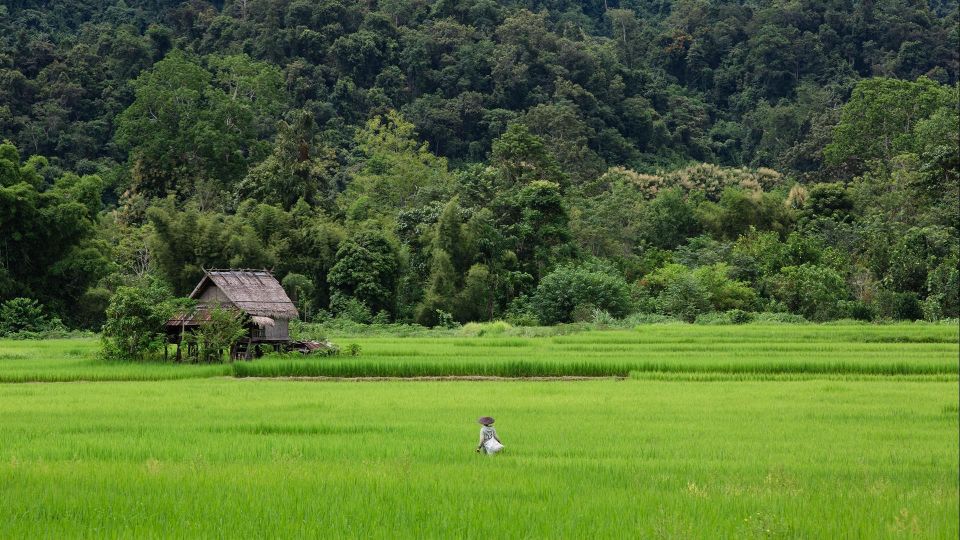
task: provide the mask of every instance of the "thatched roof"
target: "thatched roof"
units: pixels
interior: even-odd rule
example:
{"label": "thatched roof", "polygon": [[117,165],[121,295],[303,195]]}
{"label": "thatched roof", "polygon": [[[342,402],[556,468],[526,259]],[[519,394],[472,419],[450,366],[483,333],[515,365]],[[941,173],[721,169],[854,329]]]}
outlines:
{"label": "thatched roof", "polygon": [[298,317],[298,311],[276,278],[268,270],[204,270],[204,276],[190,295],[191,299],[198,299],[209,286],[216,286],[233,306],[253,317],[268,317],[274,319],[292,319]]}

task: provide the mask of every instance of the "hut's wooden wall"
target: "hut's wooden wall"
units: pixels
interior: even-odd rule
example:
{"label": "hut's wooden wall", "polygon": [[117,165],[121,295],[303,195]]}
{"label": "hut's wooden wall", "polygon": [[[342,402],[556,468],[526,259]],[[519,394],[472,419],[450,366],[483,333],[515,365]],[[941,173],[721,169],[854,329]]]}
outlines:
{"label": "hut's wooden wall", "polygon": [[211,285],[204,290],[198,299],[201,302],[213,305],[216,304],[227,305],[232,303],[230,301],[226,296],[217,286]]}
{"label": "hut's wooden wall", "polygon": [[285,340],[289,339],[289,321],[282,319],[275,319],[275,325],[271,327],[269,326],[265,328],[265,339],[270,340]]}

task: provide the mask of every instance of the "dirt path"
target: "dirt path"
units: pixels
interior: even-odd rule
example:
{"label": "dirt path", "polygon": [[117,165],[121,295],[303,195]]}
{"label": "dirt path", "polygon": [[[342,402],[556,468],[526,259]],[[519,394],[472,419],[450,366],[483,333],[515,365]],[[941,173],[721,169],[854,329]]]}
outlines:
{"label": "dirt path", "polygon": [[328,377],[324,376],[310,377],[292,377],[244,377],[239,379],[256,380],[314,381],[319,382],[371,382],[394,381],[496,381],[504,382],[515,381],[575,381],[598,380],[623,380],[628,378],[617,376],[587,377],[573,376],[545,377],[508,377],[486,376],[428,376],[406,377]]}

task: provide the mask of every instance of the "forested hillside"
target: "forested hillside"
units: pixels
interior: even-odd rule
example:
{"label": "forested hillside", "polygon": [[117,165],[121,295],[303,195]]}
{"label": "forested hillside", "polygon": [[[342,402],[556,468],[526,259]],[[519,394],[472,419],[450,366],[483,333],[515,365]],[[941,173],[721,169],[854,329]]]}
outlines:
{"label": "forested hillside", "polygon": [[192,0],[5,0],[0,7],[0,281],[0,333],[21,330],[25,320],[96,330],[117,287],[165,285],[180,296],[190,291],[205,267],[272,268],[307,318],[344,317],[363,322],[413,321],[428,325],[495,319],[547,324],[649,313],[689,320],[744,320],[754,312],[788,313],[814,320],[955,319],[959,310],[958,6],[955,0],[672,1],[668,0],[366,0]]}

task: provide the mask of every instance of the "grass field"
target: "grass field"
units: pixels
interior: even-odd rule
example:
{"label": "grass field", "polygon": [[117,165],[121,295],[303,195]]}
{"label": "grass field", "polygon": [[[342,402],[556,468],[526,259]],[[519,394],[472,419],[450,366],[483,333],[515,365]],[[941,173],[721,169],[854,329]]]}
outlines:
{"label": "grass field", "polygon": [[741,376],[778,375],[805,376],[839,375],[856,376],[894,375],[956,380],[958,368],[958,327],[951,325],[900,325],[708,326],[682,325],[650,325],[631,330],[596,331],[531,337],[492,335],[477,337],[330,337],[342,345],[357,343],[363,351],[359,357],[319,358],[292,355],[226,365],[180,365],[158,363],[142,364],[107,362],[96,359],[97,340],[0,341],[0,382],[130,380],[156,380],[234,375],[243,377],[314,376],[359,377],[467,376],[471,375],[513,377],[536,376],[626,376],[630,374],[683,377],[707,374]]}
{"label": "grass field", "polygon": [[[220,379],[156,382],[0,385],[0,537],[52,537],[408,537],[537,538],[638,537],[957,538],[957,384],[812,381],[781,383],[691,383],[636,381],[528,382],[305,382]],[[493,414],[508,450],[495,458],[473,454],[479,414]]]}
{"label": "grass field", "polygon": [[[597,538],[958,538],[960,516],[957,329],[948,325],[712,327],[665,325],[618,331],[532,337],[507,336],[412,338],[361,337],[333,340],[361,344],[360,358],[298,360],[276,359],[221,366],[107,363],[96,359],[96,341],[0,342],[0,525],[0,538],[124,537]],[[580,365],[632,371],[632,378],[577,381],[299,381],[224,377],[243,365],[290,375],[291,366],[358,366],[408,374],[443,373],[451,367],[519,364],[542,370]],[[494,457],[475,455],[478,415],[493,415],[507,451]]]}
{"label": "grass field", "polygon": [[92,338],[76,339],[56,339],[40,341],[26,340],[0,340],[0,383],[11,382],[49,382],[127,380],[161,380],[206,377],[228,375],[231,371],[229,365],[199,365],[164,363],[107,362],[98,358],[99,340]]}
{"label": "grass field", "polygon": [[631,330],[582,332],[568,335],[529,337],[398,338],[384,337],[354,339],[362,348],[362,357],[319,361],[312,359],[275,360],[237,364],[234,371],[237,376],[334,376],[338,377],[480,375],[511,377],[538,376],[627,376],[630,372],[661,373],[921,375],[948,375],[955,379],[958,367],[958,328],[952,325],[908,325],[880,326],[858,325],[836,326],[814,326],[752,325],[717,327],[686,325],[650,325]]}

